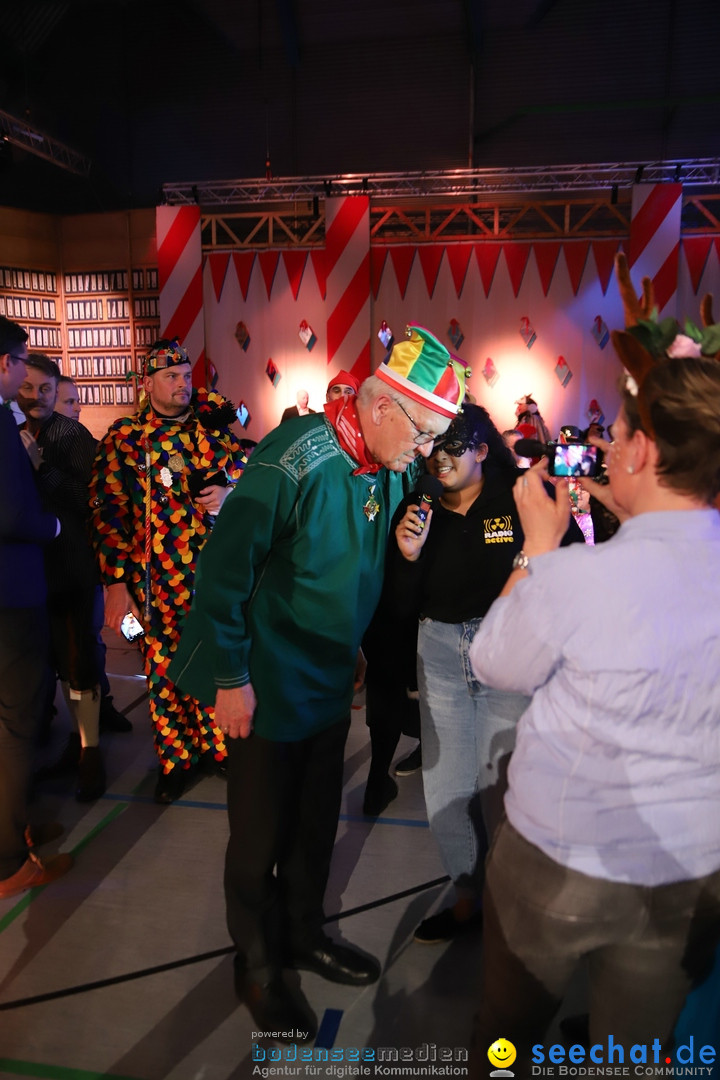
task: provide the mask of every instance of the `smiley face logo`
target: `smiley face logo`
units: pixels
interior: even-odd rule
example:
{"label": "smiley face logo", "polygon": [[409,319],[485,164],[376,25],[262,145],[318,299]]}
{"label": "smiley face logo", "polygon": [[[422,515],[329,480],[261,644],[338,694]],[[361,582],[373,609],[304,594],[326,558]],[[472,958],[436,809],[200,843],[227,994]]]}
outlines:
{"label": "smiley face logo", "polygon": [[504,1069],[512,1065],[516,1058],[517,1054],[515,1046],[505,1038],[498,1038],[490,1047],[488,1051],[488,1057],[491,1064],[497,1068]]}

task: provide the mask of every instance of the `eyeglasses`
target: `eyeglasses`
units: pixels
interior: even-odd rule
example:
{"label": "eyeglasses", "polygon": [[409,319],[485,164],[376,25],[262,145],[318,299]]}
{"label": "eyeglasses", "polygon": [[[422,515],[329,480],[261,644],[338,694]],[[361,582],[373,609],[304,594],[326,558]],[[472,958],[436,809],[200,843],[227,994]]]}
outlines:
{"label": "eyeglasses", "polygon": [[398,399],[392,399],[400,408],[405,415],[410,421],[412,425],[418,433],[414,439],[415,445],[422,446],[434,441],[437,437],[436,434],[426,431],[420,428]]}
{"label": "eyeglasses", "polygon": [[26,358],[25,356],[20,356],[11,352],[7,354],[15,361],[18,362],[25,362]]}

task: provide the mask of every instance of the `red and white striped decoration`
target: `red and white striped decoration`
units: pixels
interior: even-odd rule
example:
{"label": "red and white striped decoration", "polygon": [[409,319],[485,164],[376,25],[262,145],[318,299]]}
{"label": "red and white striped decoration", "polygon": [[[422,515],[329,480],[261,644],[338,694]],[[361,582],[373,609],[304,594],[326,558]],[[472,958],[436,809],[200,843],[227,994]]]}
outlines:
{"label": "red and white striped decoration", "polygon": [[370,222],[369,199],[366,195],[326,199],[326,228],[325,261],[327,289],[327,363],[335,368],[348,370],[361,380],[370,374],[371,293],[370,276]]}
{"label": "red and white striped decoration", "polygon": [[682,201],[682,183],[666,183],[651,185],[636,184],[633,189],[628,262],[637,289],[642,277],[647,276],[652,279],[656,303],[660,317],[675,316],[679,258]]}
{"label": "red and white striped decoration", "polygon": [[200,209],[196,206],[170,207],[165,206],[156,208],[156,234],[158,254],[159,305],[161,329],[161,336],[176,339],[189,353],[193,366],[193,383],[198,386],[206,386],[206,365],[205,354]]}

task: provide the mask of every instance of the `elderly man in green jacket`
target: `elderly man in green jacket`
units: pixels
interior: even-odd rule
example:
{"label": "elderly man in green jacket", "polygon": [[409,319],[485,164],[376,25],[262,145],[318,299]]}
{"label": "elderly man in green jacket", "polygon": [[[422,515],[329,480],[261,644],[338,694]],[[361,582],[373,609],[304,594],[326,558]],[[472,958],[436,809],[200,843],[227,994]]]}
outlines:
{"label": "elderly man in green jacket", "polygon": [[377,980],[381,969],[375,959],[329,939],[323,932],[323,901],[340,808],[343,762],[358,647],[379,598],[389,521],[403,493],[403,475],[419,456],[428,457],[435,438],[444,432],[464,397],[465,369],[427,330],[412,326],[375,373],[361,385],[358,395],[327,404],[323,413],[294,418],[272,431],[257,447],[240,483],[225,503],[198,564],[195,598],[170,675],[184,691],[216,705],[216,722],[229,737],[228,810],[231,830],[225,875],[228,928],[237,948],[236,988],[260,1028],[313,1038],[317,1025],[308,1005],[281,980],[282,967],[311,970],[332,981],[360,986]]}

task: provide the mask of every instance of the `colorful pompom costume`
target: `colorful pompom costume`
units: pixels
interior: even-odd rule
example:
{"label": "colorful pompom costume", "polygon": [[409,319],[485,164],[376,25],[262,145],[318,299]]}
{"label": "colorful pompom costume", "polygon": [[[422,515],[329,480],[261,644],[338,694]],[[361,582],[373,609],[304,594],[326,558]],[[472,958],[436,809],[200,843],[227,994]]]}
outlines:
{"label": "colorful pompom costume", "polygon": [[149,399],[137,414],[114,421],[99,445],[90,490],[93,539],[104,584],[124,582],[141,612],[146,632],[141,642],[148,682],[150,712],[157,752],[165,775],[174,768],[191,769],[205,753],[221,762],[226,753],[222,734],[214,724],[214,710],[179,692],[166,673],[192,599],[197,558],[213,526],[214,517],[193,500],[198,475],[208,483],[234,483],[240,477],[245,460],[238,442],[228,426],[234,418],[234,408],[218,394],[196,389],[188,411],[175,419],[155,414]]}

